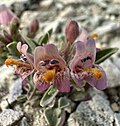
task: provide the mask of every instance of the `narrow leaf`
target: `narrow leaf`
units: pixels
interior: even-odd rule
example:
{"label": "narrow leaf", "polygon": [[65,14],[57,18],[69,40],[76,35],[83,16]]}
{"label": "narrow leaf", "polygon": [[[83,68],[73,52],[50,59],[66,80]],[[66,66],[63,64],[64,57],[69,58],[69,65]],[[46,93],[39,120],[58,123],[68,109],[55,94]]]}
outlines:
{"label": "narrow leaf", "polygon": [[22,96],[18,96],[17,99],[18,102],[25,102],[27,99],[28,98],[24,95],[20,95]]}
{"label": "narrow leaf", "polygon": [[35,42],[29,38],[25,36],[21,33],[20,34],[26,43],[28,44],[32,51],[34,51],[34,50],[36,46]]}
{"label": "narrow leaf", "polygon": [[47,33],[39,38],[38,43],[40,45],[46,44],[48,41],[52,33],[52,29],[50,29]]}
{"label": "narrow leaf", "polygon": [[98,52],[97,52],[96,56],[96,60],[95,63],[98,64],[99,64],[105,60],[118,51],[118,48],[106,48],[108,49],[104,49]]}

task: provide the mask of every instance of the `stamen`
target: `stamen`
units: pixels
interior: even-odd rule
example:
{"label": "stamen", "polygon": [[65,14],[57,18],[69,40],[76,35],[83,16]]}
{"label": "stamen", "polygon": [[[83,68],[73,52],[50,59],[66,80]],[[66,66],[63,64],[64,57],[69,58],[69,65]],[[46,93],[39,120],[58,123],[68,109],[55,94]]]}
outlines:
{"label": "stamen", "polygon": [[100,79],[102,76],[102,72],[97,68],[87,68],[83,69],[87,72],[88,72],[92,74],[97,78],[95,79]]}
{"label": "stamen", "polygon": [[21,61],[9,58],[7,59],[6,59],[5,63],[7,67],[10,65],[14,65],[25,66],[30,67],[30,64],[23,62],[21,62]]}
{"label": "stamen", "polygon": [[45,81],[50,82],[55,78],[56,74],[56,70],[54,69],[50,70],[49,70],[45,72],[42,76],[42,77]]}
{"label": "stamen", "polygon": [[18,61],[14,59],[9,58],[5,60],[5,63],[7,67],[10,65],[17,65],[18,63]]}
{"label": "stamen", "polygon": [[96,39],[98,36],[99,35],[95,33],[88,36],[91,38],[92,38]]}

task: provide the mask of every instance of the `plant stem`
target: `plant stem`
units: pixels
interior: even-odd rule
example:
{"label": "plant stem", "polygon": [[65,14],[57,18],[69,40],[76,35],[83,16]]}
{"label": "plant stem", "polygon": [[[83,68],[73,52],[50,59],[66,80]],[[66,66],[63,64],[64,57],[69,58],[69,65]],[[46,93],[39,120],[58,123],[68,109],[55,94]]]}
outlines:
{"label": "plant stem", "polygon": [[34,86],[34,88],[31,94],[28,98],[29,101],[35,93],[36,91],[36,86]]}

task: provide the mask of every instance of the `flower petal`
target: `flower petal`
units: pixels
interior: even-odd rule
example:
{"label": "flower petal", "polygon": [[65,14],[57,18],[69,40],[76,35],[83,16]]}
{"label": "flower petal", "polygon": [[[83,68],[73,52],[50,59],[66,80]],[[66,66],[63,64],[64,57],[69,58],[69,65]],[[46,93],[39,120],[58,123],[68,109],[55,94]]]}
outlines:
{"label": "flower petal", "polygon": [[81,88],[82,88],[83,80],[84,79],[77,77],[79,76],[71,72],[72,79],[73,79],[76,85],[77,86]]}
{"label": "flower petal", "polygon": [[21,54],[21,50],[22,44],[23,43],[19,42],[17,44],[17,49]]}
{"label": "flower petal", "polygon": [[41,80],[43,79],[39,79],[41,75],[39,74],[41,73],[37,72],[34,74],[33,80],[35,84],[37,89],[41,91],[44,91],[50,87],[50,86],[51,85],[46,82]]}
{"label": "flower petal", "polygon": [[54,44],[48,44],[43,47],[45,47],[45,51],[48,57],[56,59],[58,59],[58,60],[60,64],[62,66],[60,67],[65,66],[65,62],[61,56],[60,57],[59,52],[57,48]]}
{"label": "flower petal", "polygon": [[21,48],[21,50],[22,54],[26,55],[28,49],[28,45],[27,44],[23,44]]}
{"label": "flower petal", "polygon": [[88,56],[92,58],[92,62],[94,63],[95,62],[96,52],[96,44],[94,39],[92,38],[88,38],[86,45],[86,49],[88,53]]}
{"label": "flower petal", "polygon": [[23,46],[21,42],[18,42],[17,47],[18,51],[22,54],[26,55],[28,49],[28,45],[27,44],[23,44]]}
{"label": "flower petal", "polygon": [[80,63],[81,59],[85,58],[84,57],[85,47],[85,43],[80,42],[76,42],[75,44],[76,48],[76,52],[74,57],[71,62],[70,65],[69,65],[71,70],[74,70],[76,65],[79,65],[79,63],[81,67],[82,63],[81,61]]}
{"label": "flower petal", "polygon": [[17,67],[16,65],[15,70],[16,74],[20,76],[21,76],[23,82],[29,75],[30,75],[34,72],[34,68],[33,70],[32,68],[28,70],[26,68],[28,67],[24,68],[27,70],[22,70],[25,69],[21,66],[22,67]]}
{"label": "flower petal", "polygon": [[18,42],[17,47],[17,49],[20,53],[25,55],[29,63],[31,63],[33,66],[34,60],[34,59],[32,55],[28,53],[27,54],[28,46],[27,44],[23,44],[23,46],[21,42]]}
{"label": "flower petal", "polygon": [[70,68],[73,69],[76,67],[74,66],[79,66],[85,68],[83,67],[87,68],[85,67],[91,67],[94,62],[95,62],[96,50],[95,40],[91,38],[87,38],[89,39],[85,42],[84,43],[79,41],[75,43],[76,47],[76,52],[74,57],[70,64]]}
{"label": "flower petal", "polygon": [[48,60],[55,59],[59,61],[59,64],[62,69],[65,68],[65,62],[59,54],[58,50],[56,46],[52,44],[48,44],[42,47],[43,46],[40,46],[35,48],[34,57],[34,65],[37,70],[41,69],[40,68],[39,64],[41,60],[42,61],[47,59]]}
{"label": "flower petal", "polygon": [[40,61],[42,61],[43,60],[43,58],[44,60],[46,55],[44,47],[40,46],[39,46],[35,48],[34,55],[34,65],[37,70],[41,67],[39,65]]}
{"label": "flower petal", "polygon": [[98,79],[97,79],[94,77],[89,77],[91,76],[87,77],[86,78],[85,80],[90,84],[90,85],[95,87],[99,90],[104,90],[107,86],[107,78],[105,73],[103,69],[101,69],[103,68],[97,65],[94,66],[99,69],[102,73],[102,77]]}
{"label": "flower petal", "polygon": [[[70,92],[70,75],[69,75],[69,70],[67,70],[66,72],[63,73],[64,75],[62,75],[58,77],[54,80],[54,83],[57,88],[60,92],[67,92],[67,93]],[[61,74],[62,74],[62,73]]]}
{"label": "flower petal", "polygon": [[84,28],[81,33],[77,38],[75,41],[75,42],[79,41],[82,42],[86,42],[88,37],[88,34],[86,30]]}

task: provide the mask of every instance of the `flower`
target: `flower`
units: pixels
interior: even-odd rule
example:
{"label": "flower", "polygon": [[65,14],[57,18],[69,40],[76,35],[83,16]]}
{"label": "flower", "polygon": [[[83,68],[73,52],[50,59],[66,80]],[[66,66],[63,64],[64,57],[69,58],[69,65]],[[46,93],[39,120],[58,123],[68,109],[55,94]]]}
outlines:
{"label": "flower", "polygon": [[70,90],[70,79],[69,70],[66,66],[66,64],[62,57],[59,54],[58,50],[56,46],[52,44],[46,44],[48,45],[40,46],[36,47],[34,53],[34,66],[37,71],[36,72],[34,75],[33,79],[36,86],[40,91],[44,91],[45,90],[52,84],[56,86],[60,92],[69,92]]}
{"label": "flower", "polygon": [[87,33],[84,29],[79,37],[78,36],[76,43],[75,41],[76,51],[75,55],[70,64],[71,74],[71,75],[73,79],[76,83],[77,86],[82,87],[84,82],[85,81],[90,84],[90,85],[95,87],[100,90],[102,90],[106,88],[107,84],[107,78],[105,73],[103,69],[99,66],[95,64],[96,50],[95,40],[92,38],[88,37]]}
{"label": "flower", "polygon": [[20,41],[17,45],[17,47],[18,51],[22,54],[20,59],[18,60],[10,58],[6,59],[5,63],[7,66],[11,65],[15,65],[15,69],[16,73],[22,77],[23,82],[26,82],[24,81],[26,78],[27,77],[31,74],[32,74],[34,70],[33,61],[34,63],[33,58],[33,56],[28,53],[27,54],[28,46],[29,45],[24,44],[22,45]]}
{"label": "flower", "polygon": [[14,13],[3,4],[1,5],[0,6],[0,22],[3,26],[7,27],[5,26],[9,26],[8,25],[12,20],[12,19],[16,17]]}

